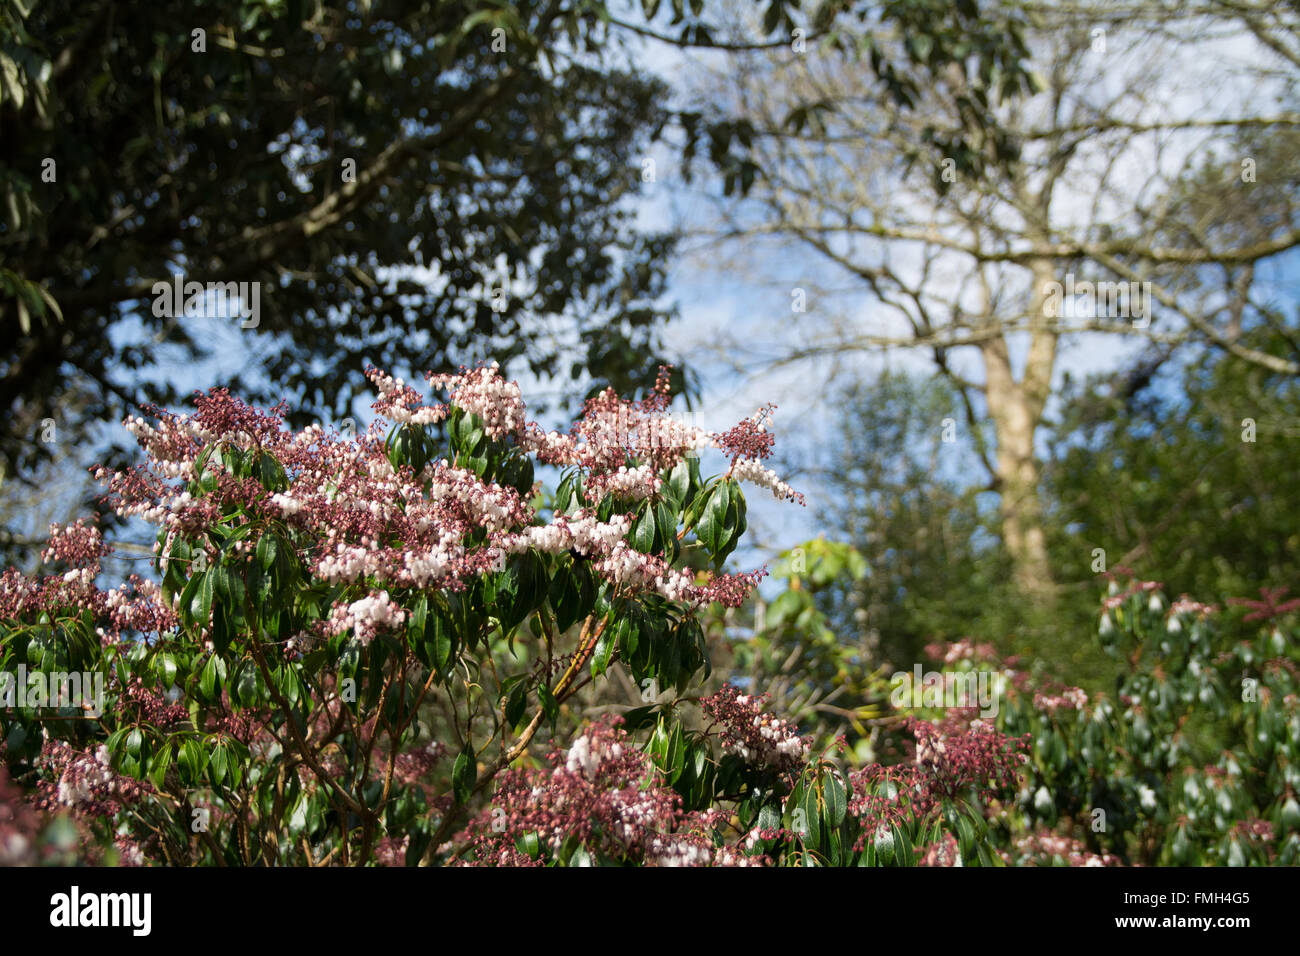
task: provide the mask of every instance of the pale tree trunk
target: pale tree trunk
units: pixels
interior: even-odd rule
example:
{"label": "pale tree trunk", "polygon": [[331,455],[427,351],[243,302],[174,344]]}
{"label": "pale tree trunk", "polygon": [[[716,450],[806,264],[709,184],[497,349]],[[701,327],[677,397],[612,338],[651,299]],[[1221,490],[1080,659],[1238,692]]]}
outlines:
{"label": "pale tree trunk", "polygon": [[1033,443],[1049,393],[1058,337],[1044,327],[1044,285],[1055,278],[1050,259],[1032,263],[1033,287],[1030,303],[1033,328],[1025,369],[1018,382],[1013,373],[1007,340],[1003,335],[988,340],[981,345],[986,381],[985,395],[996,438],[995,476],[1000,498],[1000,521],[1004,545],[1012,563],[1014,582],[1022,594],[1048,610],[1055,602],[1055,587],[1047,546],[1040,493],[1041,467]]}

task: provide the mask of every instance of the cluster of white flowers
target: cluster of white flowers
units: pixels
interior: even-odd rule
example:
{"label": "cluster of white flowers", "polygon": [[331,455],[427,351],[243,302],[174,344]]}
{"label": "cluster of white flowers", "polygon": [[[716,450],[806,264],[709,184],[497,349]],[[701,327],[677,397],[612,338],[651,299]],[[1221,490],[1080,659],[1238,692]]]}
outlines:
{"label": "cluster of white flowers", "polygon": [[380,394],[382,401],[382,411],[385,417],[395,422],[422,426],[434,424],[446,418],[448,409],[443,405],[424,406],[402,378],[395,378],[385,373],[375,370],[368,375]]}
{"label": "cluster of white flowers", "polygon": [[466,371],[458,375],[429,376],[430,384],[439,387],[454,386],[451,397],[454,405],[479,417],[483,422],[486,433],[495,440],[519,432],[526,421],[525,406],[519,385],[513,381],[507,381],[500,377],[498,362],[493,362],[490,366]]}
{"label": "cluster of white flowers", "polygon": [[713,855],[708,848],[702,845],[670,837],[656,836],[652,840],[648,849],[652,862],[658,866],[675,867],[708,866],[713,862]]}
{"label": "cluster of white flowers", "polygon": [[1184,596],[1171,604],[1166,621],[1167,633],[1176,634],[1181,632],[1183,627],[1183,617],[1194,615],[1202,618],[1213,613],[1217,610],[1214,606],[1190,600]]}
{"label": "cluster of white flowers", "polygon": [[521,553],[531,548],[550,554],[556,554],[572,549],[584,554],[607,552],[625,537],[631,526],[631,517],[624,515],[615,515],[607,522],[602,522],[592,513],[585,511],[573,516],[557,515],[551,525],[531,526],[505,540],[501,546],[508,553]]}
{"label": "cluster of white flowers", "polygon": [[355,581],[368,574],[374,574],[378,569],[376,562],[378,556],[367,548],[347,545],[340,541],[335,554],[323,556],[317,563],[315,571],[319,577],[333,584]]}
{"label": "cluster of white flowers", "polygon": [[543,460],[566,463],[570,463],[578,458],[579,447],[572,437],[555,431],[545,433],[535,432],[526,436],[523,447]]}
{"label": "cluster of white flowers", "polygon": [[697,605],[705,601],[704,590],[697,586],[692,572],[663,567],[662,561],[631,548],[623,541],[618,541],[608,553],[594,562],[594,566],[601,575],[617,584],[626,584],[636,588],[651,588],[668,600]]}
{"label": "cluster of white flowers", "polygon": [[772,715],[762,709],[762,700],[748,695],[741,695],[736,698],[736,704],[752,712],[751,725],[754,732],[735,735],[728,740],[728,746],[746,761],[757,766],[792,766],[804,760],[810,749],[808,741],[799,735],[796,728],[788,722]]}
{"label": "cluster of white flowers", "polygon": [[1083,710],[1087,708],[1088,696],[1085,690],[1077,687],[1067,687],[1059,694],[1049,694],[1036,692],[1033,701],[1035,708],[1048,712],[1052,712],[1062,709]]}
{"label": "cluster of white flowers", "polygon": [[405,571],[415,586],[426,587],[439,581],[454,568],[457,557],[463,554],[463,549],[458,547],[455,543],[457,539],[453,533],[447,532],[442,535],[442,544],[424,553],[406,552],[403,558]]}
{"label": "cluster of white flowers", "polygon": [[[169,602],[164,596],[161,586],[154,581],[131,575],[128,583],[106,592],[106,600],[114,634],[119,634],[124,630],[132,630],[142,633],[156,632],[161,633],[176,626],[176,609],[180,603],[180,595],[173,593]],[[98,627],[97,632],[101,641],[105,640],[105,630]]]}
{"label": "cluster of white flowers", "polygon": [[194,462],[190,454],[192,447],[188,439],[192,430],[188,423],[187,416],[181,416],[176,420],[163,420],[157,428],[138,416],[127,416],[123,425],[137,440],[141,447],[151,455],[156,472],[167,478],[188,480],[195,477]]}
{"label": "cluster of white flowers", "polygon": [[176,537],[176,533],[175,529],[168,529],[165,540],[161,545],[155,540],[152,549],[154,553],[159,555],[159,571],[164,577],[167,573],[171,558],[171,553]]}
{"label": "cluster of white flowers", "polygon": [[589,479],[585,489],[589,498],[597,503],[610,494],[633,500],[642,500],[659,492],[662,481],[651,465],[642,465],[630,469],[622,465],[618,470],[593,476]]}
{"label": "cluster of white flowers", "polygon": [[368,645],[379,630],[390,630],[401,626],[406,621],[406,610],[392,602],[387,591],[372,592],[365,597],[347,606],[335,605],[328,620],[327,631],[337,634],[351,628],[363,645]]}
{"label": "cluster of white flowers", "polygon": [[288,495],[281,493],[277,493],[271,496],[271,504],[279,509],[284,516],[292,516],[298,514],[304,507],[303,502]]}
{"label": "cluster of white flowers", "polygon": [[941,738],[925,736],[918,739],[915,757],[915,761],[918,766],[937,766],[947,751],[946,745]]}
{"label": "cluster of white flowers", "polygon": [[800,761],[806,756],[809,749],[808,743],[795,734],[781,721],[781,726],[765,725],[760,728],[760,733],[773,743],[773,748],[776,754],[783,757],[791,758],[796,761]]}
{"label": "cluster of white flowers", "polygon": [[787,483],[781,480],[777,474],[755,459],[739,459],[731,469],[731,477],[739,482],[744,482],[770,490],[777,499],[796,500],[800,494]]}
{"label": "cluster of white flowers", "polygon": [[108,788],[115,780],[115,775],[110,768],[110,757],[106,746],[102,745],[97,750],[93,759],[86,757],[79,757],[69,764],[60,779],[57,790],[57,800],[65,806],[74,807],[90,802],[94,798],[96,789]]}
{"label": "cluster of white flowers", "polygon": [[566,754],[565,769],[571,773],[580,773],[589,779],[594,779],[605,758],[616,759],[621,756],[623,751],[620,743],[612,743],[606,752],[593,748],[590,738],[583,734],[572,743]]}
{"label": "cluster of white flowers", "polygon": [[[194,501],[188,490],[172,495],[160,495],[151,506],[141,503],[115,505],[114,511],[122,517],[137,517],[148,523],[160,526],[166,526],[170,524],[169,520],[176,512],[185,508]],[[96,472],[97,478],[106,473],[102,469]]]}
{"label": "cluster of white flowers", "polygon": [[470,470],[451,467],[447,460],[443,459],[426,467],[420,478],[429,482],[426,501],[432,502],[449,497],[459,502],[471,519],[491,533],[503,530],[522,519],[517,493],[496,484],[484,484]]}
{"label": "cluster of white flowers", "polygon": [[92,585],[96,575],[96,571],[91,568],[82,568],[68,571],[62,576],[65,583],[77,585],[84,588],[88,588]]}

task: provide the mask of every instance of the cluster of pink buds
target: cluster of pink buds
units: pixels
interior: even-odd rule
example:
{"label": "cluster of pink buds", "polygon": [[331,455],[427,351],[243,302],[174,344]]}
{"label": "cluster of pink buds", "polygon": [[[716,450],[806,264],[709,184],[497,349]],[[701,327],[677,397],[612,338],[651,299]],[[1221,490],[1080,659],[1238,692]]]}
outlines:
{"label": "cluster of pink buds", "polygon": [[41,555],[43,562],[61,561],[71,568],[63,577],[66,582],[88,588],[100,571],[102,557],[110,553],[112,548],[104,544],[100,530],[87,524],[84,519],[80,519],[73,525],[50,524],[50,539]]}
{"label": "cluster of pink buds", "polygon": [[1218,612],[1218,605],[1208,604],[1190,599],[1187,595],[1183,595],[1177,600],[1173,602],[1169,610],[1170,618],[1180,615],[1193,614],[1204,617]]}
{"label": "cluster of pink buds", "polygon": [[93,753],[79,750],[62,741],[48,739],[42,747],[41,762],[50,772],[49,777],[38,785],[37,808],[49,811],[70,808],[82,813],[107,816],[115,815],[124,804],[138,801],[148,786],[117,774],[111,769],[107,748],[101,745]]}
{"label": "cluster of pink buds", "polygon": [[931,660],[952,664],[961,661],[993,661],[997,657],[993,645],[986,643],[974,643],[968,637],[957,641],[949,643],[934,642],[926,645],[924,651]]}
{"label": "cluster of pink buds", "polygon": [[459,375],[427,375],[431,387],[450,389],[451,403],[462,410],[476,415],[483,421],[485,431],[490,438],[498,439],[521,433],[526,423],[525,406],[518,383],[506,381],[500,376],[498,363],[493,362],[489,366],[461,371]]}
{"label": "cluster of pink buds", "polygon": [[642,465],[631,469],[621,465],[617,470],[595,475],[588,483],[586,490],[593,503],[597,503],[609,495],[634,500],[642,500],[658,493],[661,486],[661,480],[651,465]]}
{"label": "cluster of pink buds", "polygon": [[1274,826],[1270,821],[1258,818],[1252,818],[1236,821],[1233,825],[1231,831],[1232,836],[1242,840],[1270,843],[1274,840],[1275,834]]}
{"label": "cluster of pink buds", "polygon": [[446,419],[449,409],[443,405],[425,406],[419,393],[400,378],[395,378],[374,368],[366,370],[367,378],[374,384],[380,396],[373,405],[377,412],[391,421],[405,424],[432,425]]}
{"label": "cluster of pink buds", "polygon": [[933,724],[910,718],[907,725],[916,740],[914,762],[909,765],[890,766],[870,765],[850,775],[855,795],[849,810],[862,819],[865,832],[874,832],[879,826],[892,824],[907,818],[922,820],[938,809],[944,800],[963,797],[974,788],[985,802],[1016,786],[1029,738],[1008,738],[978,720],[962,731],[945,733]]}
{"label": "cluster of pink buds", "polygon": [[786,771],[802,765],[811,749],[808,739],[800,736],[793,725],[763,710],[764,698],[740,694],[734,686],[726,685],[715,694],[700,701],[700,706],[712,723],[718,726],[720,739],[727,750],[738,755],[753,767]]}
{"label": "cluster of pink buds", "polygon": [[[1029,741],[1028,735],[1019,739],[1006,737],[981,722],[974,723],[967,732],[941,737],[938,727],[926,722],[913,719],[908,722],[917,743],[917,766],[920,788],[925,799],[933,801],[960,796],[973,787],[982,789],[991,795],[1001,790],[1015,786],[1019,771],[1025,760],[1024,751]],[[923,754],[932,755],[923,760]]]}
{"label": "cluster of pink buds", "polygon": [[178,622],[175,612],[164,602],[161,589],[157,583],[133,574],[123,586],[105,592],[105,604],[109,612],[111,630],[113,634],[131,631],[138,633],[163,633],[174,629]]}
{"label": "cluster of pink buds", "polygon": [[954,867],[963,865],[961,858],[959,845],[956,839],[952,834],[945,831],[937,842],[927,847],[921,855],[918,865],[926,867]]}
{"label": "cluster of pink buds", "polygon": [[[507,771],[491,806],[485,809],[462,834],[469,848],[460,861],[462,865],[540,865],[561,852],[567,843],[574,840],[589,855],[646,865],[675,866],[755,865],[763,860],[742,854],[732,847],[715,847],[709,833],[721,822],[716,812],[686,813],[681,808],[681,799],[664,781],[647,756],[633,745],[611,720],[590,725],[567,749],[551,753],[549,769]],[[537,848],[532,855],[521,851],[518,844],[524,839],[535,839]]]}

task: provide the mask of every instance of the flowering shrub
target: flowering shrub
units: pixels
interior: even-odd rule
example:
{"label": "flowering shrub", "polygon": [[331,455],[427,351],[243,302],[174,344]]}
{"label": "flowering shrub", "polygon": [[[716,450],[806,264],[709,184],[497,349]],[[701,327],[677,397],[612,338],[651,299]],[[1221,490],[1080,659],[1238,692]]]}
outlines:
{"label": "flowering shrub", "polygon": [[1076,688],[1053,691],[1012,690],[998,724],[1005,730],[1034,736],[1033,756],[1018,807],[1032,826],[1056,827],[1108,859],[1147,865],[1255,865],[1300,863],[1300,656],[1291,608],[1246,600],[1253,612],[1238,616],[1184,597],[1169,605],[1156,582],[1133,581],[1124,586],[1114,580],[1102,604],[1098,638],[1123,667],[1114,695],[1087,695]]}
{"label": "flowering shrub", "polygon": [[[757,697],[729,687],[699,700],[682,695],[711,669],[699,613],[709,606],[739,607],[764,572],[722,572],[747,525],[743,480],[790,501],[803,499],[762,463],[772,450],[770,407],[722,434],[679,425],[668,418],[667,376],[640,402],[605,393],[591,400],[567,434],[530,423],[518,386],[487,367],[428,378],[450,401],[428,403],[410,385],[371,368],[381,420],[355,441],[317,428],[286,431],[279,408],[258,411],[219,389],[197,399],[193,412],[128,419],[145,461],[127,471],[95,470],[116,513],[158,526],[151,578],[136,575],[113,589],[100,589],[101,559],[111,550],[91,522],[54,528],[43,556],[56,573],[30,579],[11,569],[0,576],[0,725],[3,735],[5,860],[39,862],[42,828],[53,827],[90,862],[257,865],[912,862],[909,852],[879,850],[877,807],[854,799],[856,784]],[[961,826],[932,812],[935,780],[949,780],[942,797],[985,782],[977,765],[953,777],[923,773],[916,792],[899,792],[888,824],[910,841],[932,823]],[[653,702],[584,726],[575,719],[576,694],[618,666]],[[703,479],[698,451],[719,449],[729,462],[723,476]],[[534,481],[537,464],[559,470],[553,495]],[[918,727],[932,753],[944,746]]]}
{"label": "flowering shrub", "polygon": [[[1091,694],[1024,670],[1016,659],[998,660],[991,648],[966,642],[928,647],[931,658],[952,673],[994,672],[1001,699],[995,722],[1000,731],[1029,740],[1029,757],[1014,799],[990,813],[990,838],[1003,860],[1016,865],[1248,865],[1295,864],[1300,858],[1300,684],[1293,607],[1266,590],[1263,601],[1229,601],[1252,609],[1236,619],[1217,607],[1182,598],[1169,606],[1155,582],[1113,580],[1102,604],[1098,638],[1122,667],[1115,694]],[[977,716],[974,708],[921,712],[952,728],[970,724]]]}
{"label": "flowering shrub", "polygon": [[[174,863],[294,864],[440,861],[501,770],[524,756],[542,724],[553,725],[574,693],[619,660],[637,679],[681,689],[708,665],[696,612],[711,602],[742,603],[763,572],[727,574],[720,569],[745,530],[746,503],[738,479],[765,486],[781,498],[800,498],[761,463],[772,447],[769,409],[719,435],[669,420],[666,371],[649,398],[629,403],[608,392],[592,399],[567,435],[528,422],[519,388],[488,367],[428,378],[450,401],[426,403],[411,386],[371,368],[381,420],[356,441],[313,427],[297,433],[282,428],[281,408],[257,411],[219,389],[197,399],[193,414],[156,413],[126,421],[145,454],[143,465],[123,472],[96,471],[116,512],[158,525],[153,580],[137,576],[109,591],[95,585],[107,546],[91,523],[53,529],[44,558],[62,571],[33,580],[8,569],[0,579],[0,671],[11,676],[1,712],[5,762],[36,810],[70,810],[90,848],[126,840],[130,859]],[[73,674],[101,679],[102,707],[41,692]],[[727,474],[704,481],[697,451],[717,448],[730,460]],[[533,479],[538,463],[560,469],[559,487],[548,499]]]}

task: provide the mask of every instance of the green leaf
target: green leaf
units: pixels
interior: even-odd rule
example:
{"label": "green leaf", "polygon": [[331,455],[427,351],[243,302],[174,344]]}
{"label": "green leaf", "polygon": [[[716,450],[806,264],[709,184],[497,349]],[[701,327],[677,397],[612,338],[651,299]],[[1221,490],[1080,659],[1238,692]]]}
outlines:
{"label": "green leaf", "polygon": [[957,831],[962,857],[966,859],[974,855],[976,842],[976,831],[971,822],[965,814],[957,813],[953,822]]}
{"label": "green leaf", "polygon": [[201,628],[207,627],[210,619],[214,595],[214,583],[211,571],[198,573],[199,584],[193,595],[191,610],[192,619],[195,625]]}
{"label": "green leaf", "polygon": [[197,622],[194,613],[195,602],[203,582],[204,573],[200,572],[191,575],[185,584],[180,597],[180,610],[182,621],[188,625],[193,625]]}
{"label": "green leaf", "polygon": [[737,483],[729,481],[730,495],[719,547],[715,556],[716,563],[720,566],[738,545],[747,527],[747,508],[742,489]]}
{"label": "green leaf", "polygon": [[641,515],[633,526],[630,537],[630,546],[643,554],[649,554],[654,551],[656,542],[655,508],[648,502]]}
{"label": "green leaf", "polygon": [[172,763],[173,751],[173,744],[168,741],[162,743],[158,750],[154,753],[150,763],[150,770],[149,777],[157,789],[162,790],[165,783],[166,773]]}
{"label": "green leaf", "polygon": [[639,730],[648,725],[654,718],[654,713],[657,705],[650,704],[626,710],[623,714],[622,728],[630,733]]}
{"label": "green leaf", "polygon": [[593,677],[601,676],[607,670],[616,642],[612,633],[613,629],[607,626],[603,631],[593,652],[590,664],[590,671]]}
{"label": "green leaf", "polygon": [[666,501],[655,504],[656,539],[653,547],[655,552],[662,553],[667,561],[675,561],[680,551],[680,545],[677,535],[677,529],[676,513]]}
{"label": "green leaf", "polygon": [[155,669],[160,684],[164,687],[169,687],[175,682],[178,671],[177,662],[175,656],[169,653],[161,653],[155,661]]}
{"label": "green leaf", "polygon": [[244,615],[245,593],[244,583],[240,578],[232,573],[228,566],[222,564],[214,567],[208,572],[213,581],[215,600],[220,602],[226,612],[226,619],[231,627],[241,627],[246,623]]}
{"label": "green leaf", "polygon": [[224,661],[214,654],[209,657],[200,674],[199,689],[202,696],[206,701],[215,701],[218,697],[226,676],[226,665]]}
{"label": "green leaf", "polygon": [[209,775],[214,786],[220,786],[225,779],[228,766],[228,757],[225,745],[219,742],[213,749],[209,763]]}
{"label": "green leaf", "polygon": [[232,631],[225,604],[216,604],[213,608],[210,635],[216,652],[225,655],[229,650],[232,636]]}
{"label": "green leaf", "polygon": [[912,844],[906,832],[898,824],[894,824],[891,828],[893,834],[895,858],[900,866],[911,867],[916,865]]}
{"label": "green leaf", "polygon": [[472,743],[468,741],[454,762],[452,774],[453,795],[455,800],[458,804],[464,804],[469,798],[477,779],[477,771],[475,755]]}
{"label": "green leaf", "polygon": [[288,488],[288,479],[284,468],[276,458],[267,452],[263,451],[259,454],[253,470],[253,477],[269,491],[274,492],[282,492]]}
{"label": "green leaf", "polygon": [[441,601],[436,601],[429,607],[424,627],[424,637],[426,653],[431,666],[440,674],[445,674],[454,660],[457,644],[454,624],[442,606]]}
{"label": "green leaf", "polygon": [[689,508],[700,487],[699,466],[699,457],[684,457],[673,469],[663,487],[665,493],[671,501],[673,511],[680,513]]}
{"label": "green leaf", "polygon": [[543,682],[538,688],[538,695],[542,708],[543,714],[553,727],[558,718],[559,708],[559,704],[548,686]]}
{"label": "green leaf", "polygon": [[196,739],[190,738],[181,745],[177,758],[177,766],[182,778],[182,783],[192,786],[203,784],[202,776],[207,766],[207,757],[202,746]]}
{"label": "green leaf", "polygon": [[720,537],[723,531],[727,509],[730,502],[730,492],[726,482],[720,482],[706,501],[695,529],[697,537],[711,555],[716,555],[720,544]]}
{"label": "green leaf", "polygon": [[696,528],[697,536],[719,567],[738,542],[744,520],[744,500],[738,485],[730,481],[724,481],[719,483],[703,510]]}
{"label": "green leaf", "polygon": [[504,711],[506,722],[512,728],[517,727],[522,720],[526,710],[528,686],[526,680],[520,680],[510,691]]}
{"label": "green leaf", "polygon": [[276,561],[278,550],[278,542],[276,536],[268,533],[262,535],[257,544],[255,555],[258,565],[265,570],[270,570]]}
{"label": "green leaf", "polygon": [[822,776],[823,789],[826,805],[826,819],[827,825],[833,828],[838,827],[843,823],[847,815],[848,792],[845,784],[834,771],[828,771]]}
{"label": "green leaf", "polygon": [[596,601],[597,585],[586,561],[579,560],[563,563],[551,582],[549,590],[549,600],[556,619],[557,626],[561,632],[566,631],[580,620],[586,618],[591,612]]}
{"label": "green leaf", "polygon": [[805,840],[807,845],[814,848],[820,846],[822,827],[822,802],[818,784],[814,780],[805,790],[801,807],[804,812],[805,820],[808,831]]}
{"label": "green leaf", "polygon": [[524,553],[510,556],[505,570],[495,575],[491,580],[487,598],[491,612],[501,623],[503,631],[508,633],[516,628],[546,599],[549,582],[541,556],[533,548]]}
{"label": "green leaf", "polygon": [[539,836],[536,831],[531,831],[516,838],[516,847],[520,852],[531,859],[535,860],[539,858],[541,851],[541,846]]}

